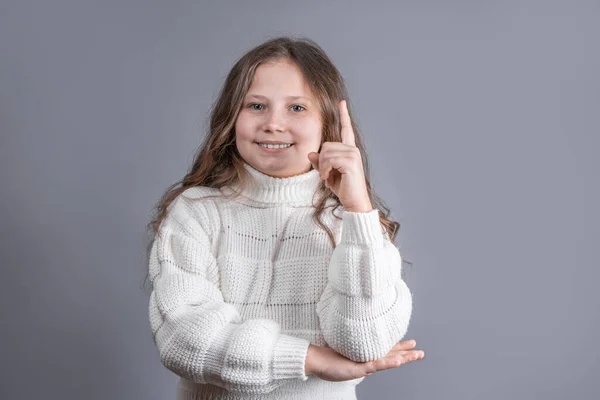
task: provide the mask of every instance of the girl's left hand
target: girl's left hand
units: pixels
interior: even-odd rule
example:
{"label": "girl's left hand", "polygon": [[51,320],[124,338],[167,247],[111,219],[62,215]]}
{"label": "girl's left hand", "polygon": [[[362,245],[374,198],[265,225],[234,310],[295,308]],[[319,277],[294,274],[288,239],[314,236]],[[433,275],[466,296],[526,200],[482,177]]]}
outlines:
{"label": "girl's left hand", "polygon": [[360,150],[355,146],[355,135],[353,131],[346,101],[342,100],[338,105],[340,109],[341,130],[342,142],[324,142],[320,153],[312,152],[307,155],[314,169],[318,170],[321,178],[325,180],[326,184],[340,200],[346,211],[359,212],[373,211],[373,207],[369,198]]}

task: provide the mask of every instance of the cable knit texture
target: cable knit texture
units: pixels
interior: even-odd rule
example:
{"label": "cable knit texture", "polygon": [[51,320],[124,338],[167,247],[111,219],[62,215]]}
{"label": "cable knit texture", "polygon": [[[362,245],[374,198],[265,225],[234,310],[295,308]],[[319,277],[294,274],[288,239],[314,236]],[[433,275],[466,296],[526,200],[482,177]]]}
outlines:
{"label": "cable knit texture", "polygon": [[219,189],[204,187],[188,188],[172,202],[151,247],[149,273],[153,286],[149,303],[149,317],[153,339],[163,365],[180,377],[176,395],[178,399],[355,399],[355,388],[364,378],[340,382],[331,382],[305,375],[305,362],[309,344],[330,347],[351,360],[363,362],[383,357],[407,333],[412,307],[411,293],[401,277],[401,256],[380,223],[378,211],[360,212],[327,209],[321,218],[334,233],[336,248],[332,247],[327,233],[312,220],[320,179],[317,169],[287,178],[272,177],[244,164],[252,180],[237,199],[203,198],[241,189],[235,185]]}

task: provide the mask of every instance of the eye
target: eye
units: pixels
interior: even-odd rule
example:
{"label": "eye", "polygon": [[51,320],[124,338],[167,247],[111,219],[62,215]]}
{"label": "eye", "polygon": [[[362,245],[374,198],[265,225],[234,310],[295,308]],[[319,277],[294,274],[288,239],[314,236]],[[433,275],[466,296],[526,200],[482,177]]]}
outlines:
{"label": "eye", "polygon": [[305,108],[303,106],[299,105],[294,105],[291,107],[299,107],[303,110],[297,110],[300,111],[305,110]]}
{"label": "eye", "polygon": [[250,108],[254,110],[258,110],[256,111],[262,110],[253,106],[257,106],[262,107],[262,104],[255,103],[251,103],[247,106]]}

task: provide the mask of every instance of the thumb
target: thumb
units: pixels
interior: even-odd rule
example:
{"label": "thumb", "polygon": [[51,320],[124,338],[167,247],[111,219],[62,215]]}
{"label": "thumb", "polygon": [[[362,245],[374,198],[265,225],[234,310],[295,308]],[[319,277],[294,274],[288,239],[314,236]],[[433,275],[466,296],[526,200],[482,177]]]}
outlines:
{"label": "thumb", "polygon": [[318,170],[319,162],[319,153],[314,152],[310,152],[308,155],[308,158],[314,169]]}

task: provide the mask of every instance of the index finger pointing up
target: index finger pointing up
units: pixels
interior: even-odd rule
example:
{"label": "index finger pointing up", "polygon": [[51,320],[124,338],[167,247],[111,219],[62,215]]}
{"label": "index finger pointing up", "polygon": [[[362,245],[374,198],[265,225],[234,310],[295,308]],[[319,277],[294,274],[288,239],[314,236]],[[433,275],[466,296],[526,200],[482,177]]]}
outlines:
{"label": "index finger pointing up", "polygon": [[340,114],[341,128],[341,135],[342,143],[353,146],[355,146],[355,135],[353,131],[351,121],[348,110],[346,100],[341,100],[339,103]]}

